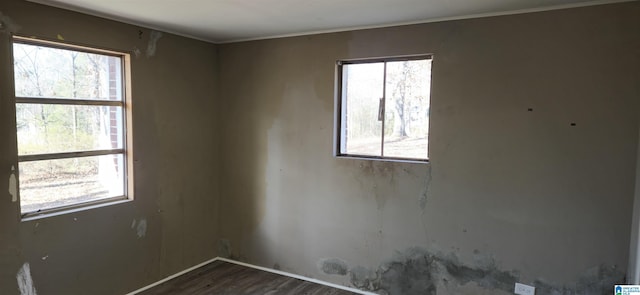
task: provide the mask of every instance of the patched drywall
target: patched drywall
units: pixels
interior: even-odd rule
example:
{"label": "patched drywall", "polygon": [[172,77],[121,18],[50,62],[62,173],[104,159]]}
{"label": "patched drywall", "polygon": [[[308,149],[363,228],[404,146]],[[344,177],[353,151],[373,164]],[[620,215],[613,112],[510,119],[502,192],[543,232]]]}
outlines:
{"label": "patched drywall", "polygon": [[[220,45],[221,95],[226,101],[220,121],[223,126],[221,189],[220,233],[234,245],[233,250],[249,262],[269,267],[276,264],[284,270],[345,285],[394,294],[510,294],[515,280],[539,287],[539,294],[597,294],[614,282],[622,283],[627,264],[637,140],[640,61],[636,48],[640,48],[640,3],[635,2],[526,14]],[[433,53],[429,164],[380,162],[332,157],[333,140],[334,66],[338,59]],[[419,254],[406,254],[407,249],[421,249]]]}
{"label": "patched drywall", "polygon": [[11,165],[11,171],[8,182],[8,191],[12,202],[16,202],[18,197],[17,192],[17,184],[15,166]]}
{"label": "patched drywall", "polygon": [[[162,32],[157,31],[153,30],[149,35],[149,40],[147,45],[146,54],[147,57],[151,57],[155,55],[156,53],[158,40],[162,37]],[[139,54],[136,53],[137,57]]]}
{"label": "patched drywall", "polygon": [[20,26],[14,22],[12,18],[6,15],[4,15],[0,10],[0,33],[18,33],[20,29]]}
{"label": "patched drywall", "polygon": [[147,223],[146,219],[142,218],[138,220],[134,219],[132,222],[131,227],[135,232],[138,238],[142,238],[146,235],[147,227]]}
{"label": "patched drywall", "polygon": [[[24,263],[18,271],[16,275],[17,284],[21,295],[37,295],[36,289],[33,280],[31,276],[31,272],[29,263]],[[9,290],[4,290],[7,291]]]}
{"label": "patched drywall", "polygon": [[[20,0],[1,0],[0,5],[0,91],[0,195],[0,291],[3,295],[31,294],[27,282],[33,282],[38,294],[124,294],[182,270],[217,256],[218,200],[218,119],[214,114],[217,109],[217,46],[203,42]],[[34,220],[21,221],[19,206],[16,185],[19,180],[17,160],[11,50],[11,33],[17,33],[22,36],[34,36],[42,39],[55,40],[131,53],[131,84],[133,113],[133,174],[135,180],[133,201]],[[29,261],[30,277],[23,267],[25,261]],[[20,268],[23,274],[17,278],[16,273]]]}

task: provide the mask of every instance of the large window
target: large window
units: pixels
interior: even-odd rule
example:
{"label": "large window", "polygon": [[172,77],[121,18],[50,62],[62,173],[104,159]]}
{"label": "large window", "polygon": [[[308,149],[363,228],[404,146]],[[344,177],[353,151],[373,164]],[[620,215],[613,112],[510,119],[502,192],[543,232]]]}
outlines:
{"label": "large window", "polygon": [[420,161],[428,161],[429,108],[430,102],[431,67],[432,56],[418,56],[357,60],[338,61],[337,67],[336,132],[336,140],[335,155],[343,156],[378,159]]}
{"label": "large window", "polygon": [[20,208],[23,216],[34,215],[132,198],[131,147],[131,119],[128,74],[129,55],[122,53],[18,37],[14,37],[13,50],[19,173],[18,178]]}

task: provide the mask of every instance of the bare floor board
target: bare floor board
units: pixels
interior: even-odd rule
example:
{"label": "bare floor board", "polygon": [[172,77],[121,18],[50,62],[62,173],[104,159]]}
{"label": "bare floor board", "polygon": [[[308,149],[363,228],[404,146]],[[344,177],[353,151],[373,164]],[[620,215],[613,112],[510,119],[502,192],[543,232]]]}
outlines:
{"label": "bare floor board", "polygon": [[172,295],[176,294],[193,295],[207,294],[234,295],[286,295],[290,294],[301,295],[351,295],[356,293],[281,275],[223,261],[214,261],[208,264],[142,292],[138,295]]}

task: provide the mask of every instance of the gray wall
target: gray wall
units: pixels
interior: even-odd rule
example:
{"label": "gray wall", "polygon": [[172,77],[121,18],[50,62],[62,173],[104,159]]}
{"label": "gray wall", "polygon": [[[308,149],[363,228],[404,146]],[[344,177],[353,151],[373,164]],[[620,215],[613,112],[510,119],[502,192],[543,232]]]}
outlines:
{"label": "gray wall", "polygon": [[[218,189],[218,133],[216,118],[212,113],[216,110],[216,46],[206,43],[164,33],[158,41],[155,54],[148,57],[146,53],[151,34],[150,30],[17,0],[1,0],[0,5],[0,19],[7,25],[0,33],[0,170],[0,294],[19,294],[16,276],[23,263],[29,263],[36,290],[40,294],[123,294],[216,256]],[[141,56],[132,58],[134,156],[135,176],[135,200],[128,203],[26,222],[20,221],[18,204],[11,201],[8,191],[8,181],[12,165],[16,165],[15,119],[12,90],[10,50],[10,30],[22,35],[53,39],[60,35],[69,42],[99,46],[128,52],[141,51]],[[131,228],[134,221],[146,220],[147,227],[143,237],[138,237],[137,228]]]}
{"label": "gray wall", "polygon": [[[640,95],[640,6],[639,2],[509,16],[229,44],[217,46],[164,33],[158,41],[155,55],[146,56],[151,34],[149,30],[16,0],[0,2],[0,20],[9,25],[0,34],[0,185],[0,294],[17,294],[16,273],[28,262],[39,294],[122,294],[220,254],[221,255],[350,286],[394,294],[509,294],[515,281],[537,285],[539,294],[610,294],[611,283],[624,281],[629,249],[638,135],[638,99]],[[132,202],[22,223],[17,203],[11,202],[7,179],[16,160],[9,31],[53,39],[59,34],[69,41],[142,54],[132,59],[136,200]],[[337,59],[413,54],[434,53],[429,165],[332,158],[334,64]],[[132,222],[147,221],[145,236],[139,238]]]}
{"label": "gray wall", "polygon": [[[638,132],[638,100],[640,96],[640,4],[636,2],[546,12],[220,45],[220,97],[226,109],[219,115],[222,135],[221,156],[220,253],[249,262],[364,289],[397,294],[493,294],[511,294],[515,280],[538,286],[538,294],[610,294],[613,282],[624,282],[629,250]],[[430,164],[413,164],[332,158],[334,64],[337,59],[358,58],[433,52]]]}

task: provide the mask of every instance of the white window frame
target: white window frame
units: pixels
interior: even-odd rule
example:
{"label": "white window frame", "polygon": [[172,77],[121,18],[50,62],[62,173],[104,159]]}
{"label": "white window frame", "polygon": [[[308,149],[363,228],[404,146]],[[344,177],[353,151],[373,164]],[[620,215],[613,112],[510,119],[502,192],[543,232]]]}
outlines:
{"label": "white window frame", "polygon": [[[386,88],[386,63],[390,62],[420,60],[429,60],[433,61],[434,57],[433,54],[419,54],[415,55],[410,55],[385,57],[337,60],[335,70],[335,84],[334,107],[334,144],[333,153],[334,157],[386,161],[399,162],[428,163],[430,158],[427,151],[427,157],[424,159],[384,156],[384,142],[385,118]],[[343,75],[343,66],[350,64],[362,64],[365,63],[385,63],[385,80],[383,83],[383,90],[381,108],[378,116],[382,116],[381,141],[381,147],[382,155],[378,156],[355,154],[343,153],[342,151],[346,144],[345,127],[343,124],[346,118],[346,114],[343,110],[343,101],[345,94],[343,87],[344,78]],[[431,92],[428,99],[431,103]]]}
{"label": "white window frame", "polygon": [[[61,49],[117,57],[121,60],[120,69],[121,89],[118,89],[122,98],[121,100],[96,100],[90,99],[35,97],[17,96],[14,90],[14,108],[19,104],[55,104],[85,106],[116,106],[121,107],[122,131],[119,135],[123,142],[121,149],[98,149],[82,151],[47,153],[23,155],[17,155],[17,163],[18,171],[16,171],[18,201],[22,219],[27,220],[72,212],[130,201],[134,199],[132,118],[131,85],[131,54],[127,53],[94,47],[83,46],[60,42],[21,36],[12,35],[12,44],[24,44],[57,49]],[[87,201],[29,212],[22,212],[20,201],[20,181],[18,172],[21,162],[44,160],[69,159],[104,155],[123,155],[123,175],[124,195],[96,200]],[[11,52],[12,64],[14,56]],[[17,122],[16,124],[16,136],[17,134]],[[12,65],[11,70],[14,70]]]}

